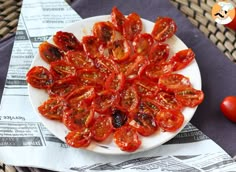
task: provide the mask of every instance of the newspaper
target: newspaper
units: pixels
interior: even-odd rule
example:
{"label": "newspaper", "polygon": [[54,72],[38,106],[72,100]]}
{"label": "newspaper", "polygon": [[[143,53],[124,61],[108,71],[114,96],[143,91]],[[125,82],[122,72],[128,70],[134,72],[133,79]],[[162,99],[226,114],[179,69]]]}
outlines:
{"label": "newspaper", "polygon": [[24,0],[17,30],[4,91],[1,103],[0,112],[0,161],[10,165],[37,167],[59,171],[79,172],[86,171],[156,171],[193,172],[208,171],[231,172],[236,171],[236,163],[225,151],[195,127],[190,123],[175,137],[167,143],[149,151],[127,155],[103,155],[83,150],[70,148],[47,130],[35,113],[29,101],[25,76],[38,49],[38,45],[43,41],[47,40],[50,36],[67,25],[82,19],[67,3],[62,0]]}

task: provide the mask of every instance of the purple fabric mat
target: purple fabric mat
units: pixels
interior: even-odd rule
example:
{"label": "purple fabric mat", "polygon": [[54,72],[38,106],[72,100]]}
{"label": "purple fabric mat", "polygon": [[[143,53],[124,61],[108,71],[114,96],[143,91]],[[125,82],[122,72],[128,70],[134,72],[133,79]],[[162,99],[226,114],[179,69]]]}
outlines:
{"label": "purple fabric mat", "polygon": [[[236,147],[234,143],[236,143],[236,125],[224,118],[219,108],[220,103],[225,96],[232,95],[236,95],[236,66],[222,53],[217,49],[215,45],[208,40],[202,33],[189,22],[187,18],[182,15],[180,11],[179,11],[167,1],[147,0],[143,1],[131,0],[127,1],[121,0],[101,0],[97,1],[91,0],[77,0],[72,3],[72,7],[79,13],[82,18],[85,18],[98,15],[109,14],[113,6],[117,6],[124,14],[128,14],[131,12],[136,12],[143,18],[153,21],[155,20],[157,16],[171,16],[176,22],[178,27],[177,36],[185,42],[188,47],[192,48],[196,54],[196,58],[201,72],[202,80],[202,88],[205,94],[205,100],[198,108],[191,122],[225,150],[227,152],[232,156],[236,156]],[[10,39],[0,41],[0,91],[2,91],[12,47],[13,45],[14,37],[8,38]]]}

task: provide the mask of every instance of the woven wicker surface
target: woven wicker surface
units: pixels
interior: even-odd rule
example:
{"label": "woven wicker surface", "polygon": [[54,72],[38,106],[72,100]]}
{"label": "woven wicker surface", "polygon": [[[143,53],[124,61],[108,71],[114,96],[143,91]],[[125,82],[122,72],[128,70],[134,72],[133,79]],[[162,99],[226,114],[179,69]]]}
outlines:
{"label": "woven wicker surface", "polygon": [[[222,25],[217,24],[211,17],[211,8],[216,2],[216,0],[169,0],[173,4],[198,28],[232,61],[236,64],[236,32],[226,28]],[[19,16],[22,3],[22,0],[0,0],[0,39],[5,38],[15,33],[17,26]],[[4,171],[6,172],[25,171],[20,168],[8,166],[0,163],[0,172]],[[70,3],[74,0],[65,0]],[[27,171],[33,171],[33,169],[27,169]]]}

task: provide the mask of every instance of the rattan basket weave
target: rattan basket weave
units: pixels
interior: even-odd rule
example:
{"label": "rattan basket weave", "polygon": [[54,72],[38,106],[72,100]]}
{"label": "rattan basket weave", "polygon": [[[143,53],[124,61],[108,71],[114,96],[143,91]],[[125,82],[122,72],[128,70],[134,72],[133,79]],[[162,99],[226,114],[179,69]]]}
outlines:
{"label": "rattan basket weave", "polygon": [[[169,0],[173,4],[198,28],[232,61],[236,64],[236,32],[214,22],[211,16],[211,10],[212,6],[216,3],[216,0]],[[0,39],[5,38],[15,33],[17,26],[19,16],[22,3],[22,0],[0,0]],[[14,167],[10,166],[0,163],[0,172],[13,172],[20,171],[18,172],[31,171],[41,171],[36,169],[30,168],[26,168]],[[65,0],[70,3],[76,0]],[[232,2],[236,0],[231,0]]]}

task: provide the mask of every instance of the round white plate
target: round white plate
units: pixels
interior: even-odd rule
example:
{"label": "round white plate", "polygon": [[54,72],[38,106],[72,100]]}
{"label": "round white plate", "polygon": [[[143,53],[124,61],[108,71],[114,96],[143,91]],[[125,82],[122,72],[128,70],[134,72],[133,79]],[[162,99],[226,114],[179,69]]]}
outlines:
{"label": "round white plate", "polygon": [[[61,140],[65,142],[65,137],[69,131],[63,124],[56,121],[49,120],[45,118],[39,113],[37,109],[43,102],[47,100],[48,96],[45,91],[34,88],[29,85],[28,87],[30,100],[32,104],[35,111],[43,123],[48,129],[52,133]],[[183,126],[179,130],[175,132],[158,132],[151,136],[147,137],[141,137],[142,144],[138,150],[133,153],[144,151],[148,150],[163,144],[168,141],[181,131],[184,127],[190,120],[193,116],[196,110],[196,106],[195,108],[186,108],[182,111],[185,118]],[[98,16],[89,18],[82,20],[62,29],[62,31],[72,32],[80,41],[84,35],[91,35],[91,30],[94,24],[95,23],[101,21],[111,21],[109,15],[104,16]],[[115,145],[111,137],[103,142],[92,142],[86,149],[94,152],[106,154],[130,154],[130,153],[122,151]],[[201,89],[201,78],[199,69],[196,61],[190,62],[192,63],[182,70],[177,72],[190,78],[192,84],[195,89]],[[170,45],[170,56],[182,49],[186,49],[187,47],[178,37],[174,36],[166,42]],[[37,54],[34,59],[31,67],[36,66],[43,66],[47,68],[50,66],[40,58],[39,54]],[[154,24],[155,23],[142,19],[143,25],[143,31],[149,33],[152,31]],[[53,44],[52,38],[51,37],[48,41]],[[181,29],[181,27],[178,28]]]}

